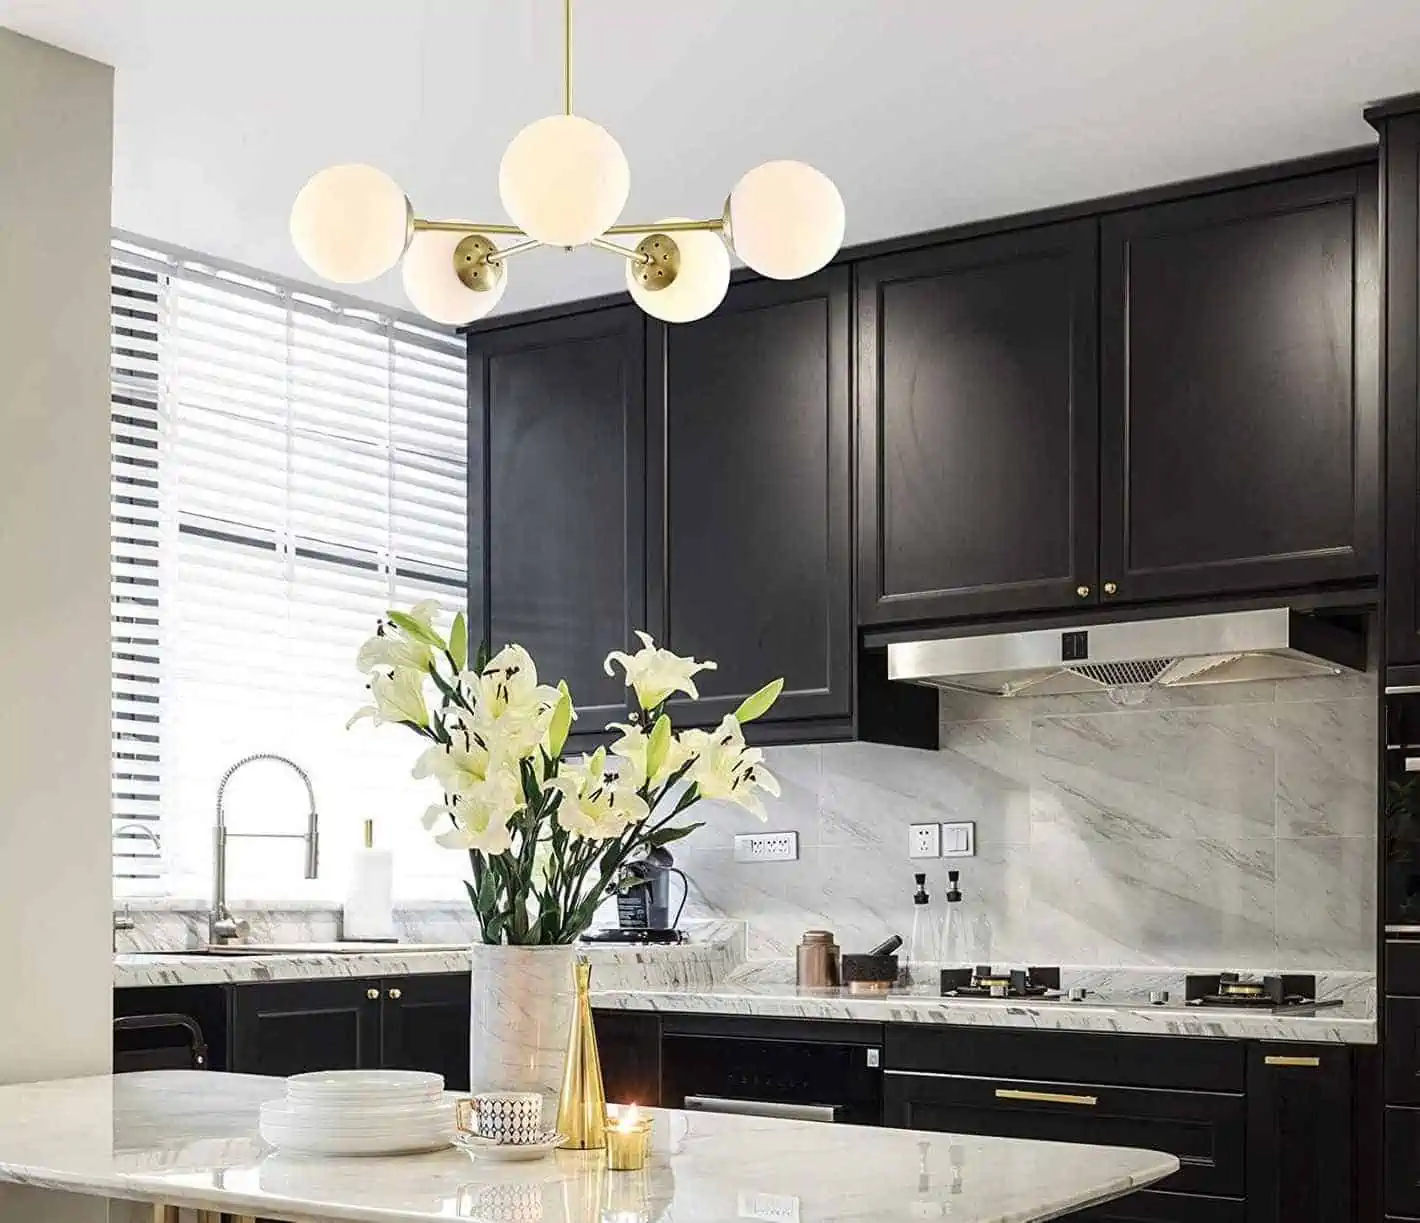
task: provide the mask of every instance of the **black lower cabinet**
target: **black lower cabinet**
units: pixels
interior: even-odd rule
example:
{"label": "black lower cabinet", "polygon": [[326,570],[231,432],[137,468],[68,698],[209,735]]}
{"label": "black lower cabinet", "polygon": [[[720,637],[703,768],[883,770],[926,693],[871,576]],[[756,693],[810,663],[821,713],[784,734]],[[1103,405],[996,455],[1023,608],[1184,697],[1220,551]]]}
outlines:
{"label": "black lower cabinet", "polygon": [[443,1075],[447,1090],[465,1091],[469,1089],[470,1041],[470,988],[467,974],[429,974],[381,982],[381,1066],[385,1068],[429,1071]]}
{"label": "black lower cabinet", "polygon": [[375,980],[347,979],[259,983],[232,987],[230,1032],[232,1072],[283,1076],[310,1071],[375,1067],[380,1066],[381,987]]}
{"label": "black lower cabinet", "polygon": [[1254,1045],[1249,1050],[1247,1093],[1248,1119],[1247,1223],[1346,1223],[1353,1215],[1351,1068],[1349,1050],[1338,1046]]}
{"label": "black lower cabinet", "polygon": [[431,974],[381,979],[342,979],[244,984],[231,987],[230,1024],[230,1069],[235,1072],[282,1076],[318,1070],[380,1068],[426,1070],[442,1074],[450,1090],[468,1089],[470,1000],[467,974]]}
{"label": "black lower cabinet", "polygon": [[906,1074],[890,1071],[883,1076],[886,1124],[900,1128],[1144,1148],[1169,1152],[1180,1158],[1181,1170],[1159,1184],[1171,1191],[1242,1197],[1245,1179],[1245,1102],[1241,1094],[1157,1089],[944,1074]]}
{"label": "black lower cabinet", "polygon": [[1387,1213],[1394,1216],[1420,1218],[1420,1109],[1388,1106],[1385,1110],[1385,1196]]}
{"label": "black lower cabinet", "polygon": [[605,1093],[608,1102],[656,1107],[661,1102],[661,1078],[660,1017],[657,1013],[599,1010],[593,1013]]}
{"label": "black lower cabinet", "polygon": [[1069,1215],[1070,1220],[1087,1220],[1091,1223],[1247,1223],[1247,1204],[1239,1199],[1144,1190]]}

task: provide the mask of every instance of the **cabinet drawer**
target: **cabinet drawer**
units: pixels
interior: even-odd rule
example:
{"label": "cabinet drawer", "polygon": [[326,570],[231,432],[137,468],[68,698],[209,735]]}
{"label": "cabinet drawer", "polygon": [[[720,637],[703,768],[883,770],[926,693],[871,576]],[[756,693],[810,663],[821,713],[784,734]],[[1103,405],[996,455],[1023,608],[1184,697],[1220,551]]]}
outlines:
{"label": "cabinet drawer", "polygon": [[1072,1220],[1087,1221],[1091,1223],[1246,1223],[1246,1203],[1240,1199],[1149,1191],[1145,1190],[1068,1216]]}
{"label": "cabinet drawer", "polygon": [[1244,1192],[1245,1100],[1241,1094],[1106,1086],[1065,1081],[1046,1081],[887,1071],[884,1076],[885,1120],[890,1127],[1142,1148],[1171,1152],[1180,1159],[1181,1170],[1161,1183],[1169,1190],[1240,1197]]}
{"label": "cabinet drawer", "polygon": [[1384,1049],[1385,1071],[1385,1099],[1388,1104],[1420,1106],[1420,998],[1401,998],[1387,997],[1384,1002],[1385,1036]]}
{"label": "cabinet drawer", "polygon": [[1410,940],[1388,939],[1385,944],[1385,993],[1389,996],[1420,996],[1420,941]]}
{"label": "cabinet drawer", "polygon": [[1385,1113],[1385,1176],[1386,1211],[1391,1214],[1420,1217],[1420,1109],[1386,1107]]}
{"label": "cabinet drawer", "polygon": [[1242,1093],[1245,1082],[1245,1059],[1243,1043],[1200,1039],[993,1029],[936,1028],[920,1025],[897,1025],[886,1029],[884,1065],[889,1069],[937,1072],[962,1075],[1097,1082],[1128,1086]]}

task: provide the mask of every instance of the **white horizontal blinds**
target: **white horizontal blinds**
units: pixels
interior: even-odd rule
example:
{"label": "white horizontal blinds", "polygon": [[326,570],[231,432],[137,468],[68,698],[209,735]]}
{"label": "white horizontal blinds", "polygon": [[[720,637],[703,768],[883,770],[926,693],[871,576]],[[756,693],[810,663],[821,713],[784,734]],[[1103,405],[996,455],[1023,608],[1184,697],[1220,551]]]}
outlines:
{"label": "white horizontal blinds", "polygon": [[112,643],[111,768],[114,874],[127,890],[145,891],[142,881],[158,879],[162,862],[154,838],[160,831],[163,753],[160,655],[162,547],[160,466],[163,447],[159,400],[159,338],[166,280],[160,273],[131,266],[115,258],[111,270],[111,636]]}
{"label": "white horizontal blinds", "polygon": [[[366,697],[353,657],[387,607],[435,596],[453,612],[465,599],[466,411],[462,361],[455,341],[361,313],[343,312],[259,285],[177,267],[171,276],[163,340],[164,403],[170,433],[163,483],[174,520],[167,585],[165,741],[172,766],[163,781],[172,891],[201,893],[210,883],[211,827],[217,781],[231,763],[257,751],[287,754],[311,774],[320,811],[322,878],[341,876],[367,817],[376,819],[379,843],[395,848],[399,885],[415,891],[431,876],[453,884],[466,864],[431,845],[418,820],[434,792],[408,775],[421,744],[409,731],[344,724]],[[293,772],[256,764],[233,780],[227,796],[228,823],[237,831],[300,832],[305,824],[305,792]],[[230,893],[252,897],[290,894],[303,866],[297,842],[235,841],[230,856]]]}

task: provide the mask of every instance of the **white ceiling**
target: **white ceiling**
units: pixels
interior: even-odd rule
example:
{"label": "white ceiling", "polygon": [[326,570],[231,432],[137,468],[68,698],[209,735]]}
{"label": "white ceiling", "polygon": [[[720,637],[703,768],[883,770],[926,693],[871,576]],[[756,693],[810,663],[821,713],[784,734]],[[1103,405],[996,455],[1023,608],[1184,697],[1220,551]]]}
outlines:
{"label": "white ceiling", "polygon": [[[577,0],[575,108],[617,136],[633,166],[628,218],[716,214],[737,176],[764,159],[792,156],[818,165],[841,187],[851,244],[1353,145],[1373,139],[1359,112],[1368,100],[1420,89],[1420,2],[1395,0]],[[523,124],[560,108],[560,2],[544,0],[0,0],[0,24],[116,65],[115,223],[118,227],[300,279],[310,279],[290,248],[286,218],[292,197],[312,171],[332,162],[366,160],[394,175],[422,215],[501,219],[495,181],[501,150]],[[613,255],[536,251],[515,263],[502,311],[619,289],[623,272]],[[403,305],[396,273],[358,292]]]}

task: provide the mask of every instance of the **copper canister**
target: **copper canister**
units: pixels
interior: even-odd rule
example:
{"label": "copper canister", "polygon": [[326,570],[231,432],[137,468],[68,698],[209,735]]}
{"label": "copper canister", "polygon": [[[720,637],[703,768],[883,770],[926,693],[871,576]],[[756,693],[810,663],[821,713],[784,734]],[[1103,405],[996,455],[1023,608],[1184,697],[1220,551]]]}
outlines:
{"label": "copper canister", "polygon": [[810,930],[805,932],[797,948],[796,961],[796,982],[798,986],[814,988],[835,987],[840,984],[840,951],[831,932],[822,930]]}

